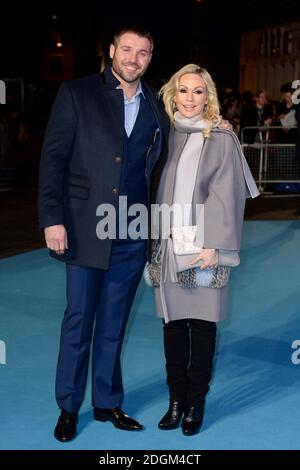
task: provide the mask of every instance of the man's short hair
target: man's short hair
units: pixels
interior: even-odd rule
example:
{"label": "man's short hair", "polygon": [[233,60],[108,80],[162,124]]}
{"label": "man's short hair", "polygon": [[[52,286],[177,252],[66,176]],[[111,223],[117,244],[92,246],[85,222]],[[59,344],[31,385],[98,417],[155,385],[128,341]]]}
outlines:
{"label": "man's short hair", "polygon": [[141,26],[135,25],[129,25],[131,26],[126,26],[119,29],[115,32],[113,40],[113,44],[116,46],[120,37],[125,34],[128,33],[133,33],[137,35],[138,36],[148,39],[151,45],[151,51],[153,50],[154,44],[153,36],[152,35],[148,30]]}

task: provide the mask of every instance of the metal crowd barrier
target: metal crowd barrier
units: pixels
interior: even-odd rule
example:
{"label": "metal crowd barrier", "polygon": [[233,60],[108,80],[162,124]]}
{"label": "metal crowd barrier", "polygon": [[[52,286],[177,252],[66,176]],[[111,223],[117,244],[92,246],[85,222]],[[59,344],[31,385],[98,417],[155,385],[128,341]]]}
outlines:
{"label": "metal crowd barrier", "polygon": [[[243,151],[258,187],[262,194],[265,190],[266,183],[300,183],[300,162],[296,157],[294,143],[276,143],[276,130],[278,136],[278,130],[284,132],[283,127],[279,126],[257,127],[253,126],[245,127],[241,130],[241,144]],[[249,132],[254,141],[253,143],[246,143],[245,140],[249,140]],[[289,129],[296,129],[296,127],[290,127]]]}

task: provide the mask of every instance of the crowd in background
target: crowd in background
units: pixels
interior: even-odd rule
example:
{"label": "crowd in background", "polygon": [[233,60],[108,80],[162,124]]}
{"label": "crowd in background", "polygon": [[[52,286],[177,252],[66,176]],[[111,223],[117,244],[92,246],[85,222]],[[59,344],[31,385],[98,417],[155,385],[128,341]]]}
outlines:
{"label": "crowd in background", "polygon": [[292,97],[294,90],[291,83],[286,83],[281,86],[279,100],[269,100],[267,91],[262,89],[258,90],[254,93],[247,91],[241,94],[237,91],[230,88],[225,88],[221,102],[222,114],[224,118],[229,120],[242,142],[247,143],[261,142],[262,134],[253,129],[244,130],[245,127],[259,127],[278,126],[281,128],[272,130],[268,133],[270,141],[274,143],[282,143],[291,144],[296,143],[297,128],[296,113],[296,105],[293,104]]}
{"label": "crowd in background", "polygon": [[[260,89],[255,92],[247,91],[241,94],[232,88],[225,88],[219,92],[219,96],[223,119],[228,119],[241,140],[245,143],[253,143],[260,140],[261,136],[254,129],[241,132],[244,127],[267,126],[280,126],[281,129],[268,133],[273,143],[296,143],[297,123],[295,115],[296,106],[292,101],[292,95],[294,91],[290,83],[284,83],[280,90],[280,98],[276,100],[269,100],[267,90]],[[6,105],[0,107],[0,123],[8,129],[11,143],[21,143],[27,141],[31,132],[43,132],[46,125],[51,106],[51,101],[55,95],[55,90],[35,86],[31,84],[26,88],[25,103],[21,103],[14,96],[8,95]]]}
{"label": "crowd in background", "polygon": [[[234,130],[242,143],[257,145],[267,142],[274,144],[296,144],[296,160],[300,162],[300,105],[296,106],[293,102],[292,97],[294,90],[291,83],[284,83],[281,87],[278,100],[269,100],[267,90],[260,89],[255,92],[249,91],[242,93],[231,88],[220,88],[218,93],[222,116],[232,124]],[[52,102],[56,94],[56,88],[54,84],[48,85],[35,85],[30,83],[24,86],[25,93],[22,101],[19,93],[7,93],[7,104],[0,106],[0,187],[10,185],[16,178],[17,170],[11,167],[13,161],[15,166],[24,160],[25,150],[27,166],[29,166],[31,157],[36,165],[39,157],[40,150],[39,148],[48,119]],[[284,188],[279,184],[271,188],[291,192],[300,192],[300,183],[285,183]],[[300,175],[294,177],[300,180]]]}

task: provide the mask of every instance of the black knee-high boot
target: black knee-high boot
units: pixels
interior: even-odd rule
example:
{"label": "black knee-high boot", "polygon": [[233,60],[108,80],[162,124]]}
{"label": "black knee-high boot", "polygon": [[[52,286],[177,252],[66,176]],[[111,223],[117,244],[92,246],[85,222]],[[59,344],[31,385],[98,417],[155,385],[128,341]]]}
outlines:
{"label": "black knee-high boot", "polygon": [[176,320],[164,324],[164,346],[166,362],[167,382],[169,389],[171,402],[178,401],[186,402],[187,384],[187,375],[190,353],[190,335],[189,331],[188,320],[185,319],[181,320]]}
{"label": "black knee-high boot", "polygon": [[191,357],[189,371],[189,377],[190,381],[187,396],[187,404],[190,406],[197,406],[202,404],[209,389],[209,384],[212,374],[213,361],[215,352],[216,334],[216,323],[197,319],[190,319],[189,322],[191,333]]}

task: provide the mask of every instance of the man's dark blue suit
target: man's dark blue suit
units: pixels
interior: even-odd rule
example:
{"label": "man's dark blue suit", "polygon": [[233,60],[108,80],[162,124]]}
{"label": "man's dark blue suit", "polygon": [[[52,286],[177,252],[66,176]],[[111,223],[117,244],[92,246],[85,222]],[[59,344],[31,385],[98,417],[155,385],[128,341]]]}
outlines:
{"label": "man's dark blue suit", "polygon": [[129,204],[140,203],[149,204],[151,181],[154,168],[160,160],[167,140],[169,122],[156,92],[142,81],[143,97],[141,95],[139,112],[130,136],[126,134],[124,127],[124,101],[122,89],[117,88],[119,83],[108,65],[102,74],[62,83],[54,103],[46,132],[40,165],[39,210],[39,223],[41,228],[62,224],[66,227],[69,247],[63,255],[50,254],[55,257],[66,262],[67,276],[67,306],[62,324],[56,383],[56,397],[59,407],[71,413],[77,413],[84,397],[88,370],[91,343],[93,338],[92,365],[92,405],[97,408],[114,408],[120,406],[123,399],[123,390],[120,360],[121,349],[129,313],[143,270],[146,258],[147,240],[99,240],[95,230],[100,218],[96,215],[97,207],[102,204],[112,204],[118,213],[119,196],[127,196]]}

